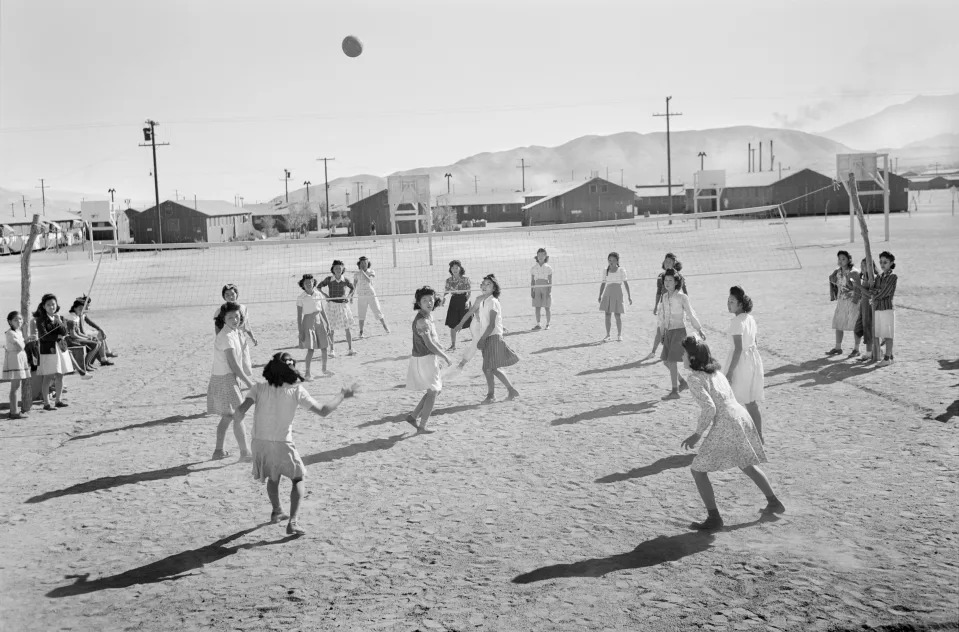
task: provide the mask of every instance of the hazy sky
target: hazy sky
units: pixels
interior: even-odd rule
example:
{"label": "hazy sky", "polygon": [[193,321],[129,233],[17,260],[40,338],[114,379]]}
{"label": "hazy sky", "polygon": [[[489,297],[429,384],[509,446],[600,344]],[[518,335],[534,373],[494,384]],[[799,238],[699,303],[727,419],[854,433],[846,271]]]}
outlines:
{"label": "hazy sky", "polygon": [[[152,199],[151,151],[138,147],[145,118],[159,120],[158,138],[172,145],[158,150],[161,197],[173,197],[174,190],[208,199],[265,200],[283,192],[283,168],[292,171],[291,186],[323,181],[321,156],[331,156],[330,178],[450,163],[476,153],[530,145],[554,146],[585,134],[663,131],[664,96],[673,95],[672,109],[682,112],[672,129],[699,129],[745,124],[821,131],[919,95],[959,92],[958,3],[951,0],[644,1],[486,0],[482,2],[405,0],[226,0],[0,0],[0,188],[32,190],[43,176],[55,189],[101,194],[113,186],[121,198]],[[346,34],[356,34],[366,46],[362,56],[352,60],[341,53],[340,42]]]}

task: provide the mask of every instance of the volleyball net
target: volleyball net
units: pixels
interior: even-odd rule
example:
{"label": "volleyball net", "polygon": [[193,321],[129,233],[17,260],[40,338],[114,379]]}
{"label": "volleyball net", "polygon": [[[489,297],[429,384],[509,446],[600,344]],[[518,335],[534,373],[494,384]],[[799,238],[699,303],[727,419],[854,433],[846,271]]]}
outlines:
{"label": "volleyball net", "polygon": [[426,285],[443,289],[450,260],[459,260],[477,290],[482,277],[493,272],[503,288],[529,288],[531,267],[538,247],[547,248],[555,286],[600,283],[608,253],[617,252],[630,280],[652,279],[660,273],[664,253],[673,251],[683,263],[684,276],[797,269],[801,266],[779,206],[764,207],[695,214],[658,215],[618,221],[351,238],[289,239],[238,242],[107,246],[93,291],[98,309],[202,306],[220,303],[222,286],[231,282],[240,288],[243,303],[290,302],[301,292],[296,282],[307,272],[321,279],[329,274],[333,260],[342,260],[351,281],[360,255],[369,258],[376,273],[374,286],[379,296],[411,297],[417,288]]}

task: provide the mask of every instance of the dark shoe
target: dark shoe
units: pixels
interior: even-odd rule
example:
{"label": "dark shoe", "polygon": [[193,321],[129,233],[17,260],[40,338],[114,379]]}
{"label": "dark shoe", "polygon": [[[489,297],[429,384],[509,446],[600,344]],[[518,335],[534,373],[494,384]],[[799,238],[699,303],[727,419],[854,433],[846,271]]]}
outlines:
{"label": "dark shoe", "polygon": [[60,401],[56,401],[55,406],[58,408],[63,408],[68,407],[68,404],[64,402]]}
{"label": "dark shoe", "polygon": [[860,351],[856,349],[854,349],[848,356],[850,358],[860,357]]}
{"label": "dark shoe", "polygon": [[100,364],[102,366],[113,366],[116,364],[115,363],[108,360],[103,360],[105,361],[101,361]]}
{"label": "dark shoe", "polygon": [[8,418],[12,420],[23,419],[24,417],[23,415],[16,413],[12,413],[8,415]]}
{"label": "dark shoe", "polygon": [[105,355],[109,358],[114,358],[118,357],[118,354],[114,353],[110,352],[112,353],[108,353]]}
{"label": "dark shoe", "polygon": [[224,450],[215,450],[212,456],[212,460],[222,460],[228,458],[230,455],[230,453]]}
{"label": "dark shoe", "polygon": [[828,351],[827,351],[825,355],[829,356],[838,355],[842,354],[842,349],[833,348]]}
{"label": "dark shoe", "polygon": [[53,406],[49,404],[45,404],[43,407],[43,410],[48,411],[53,411],[57,409]]}
{"label": "dark shoe", "polygon": [[706,520],[700,523],[692,523],[690,526],[691,529],[705,531],[710,531],[717,530],[723,527],[724,523],[721,517],[717,516],[709,516]]}

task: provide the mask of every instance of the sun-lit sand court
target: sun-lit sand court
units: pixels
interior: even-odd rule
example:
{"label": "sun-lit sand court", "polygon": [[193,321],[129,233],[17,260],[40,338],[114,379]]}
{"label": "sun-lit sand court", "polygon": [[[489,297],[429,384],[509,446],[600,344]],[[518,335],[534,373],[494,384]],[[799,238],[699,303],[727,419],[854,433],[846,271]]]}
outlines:
{"label": "sun-lit sand court", "polygon": [[[268,522],[270,506],[248,463],[210,460],[217,417],[205,414],[217,292],[204,307],[98,310],[95,286],[93,312],[121,357],[89,382],[67,377],[69,408],[0,423],[0,455],[4,484],[0,497],[0,630],[224,629],[341,630],[842,630],[895,624],[957,629],[959,558],[957,515],[959,380],[959,226],[945,191],[911,215],[892,216],[890,243],[882,243],[881,216],[870,217],[874,254],[891,249],[898,265],[896,363],[882,369],[823,354],[834,344],[827,279],[839,248],[861,260],[863,242],[848,244],[848,217],[790,219],[802,269],[709,275],[701,253],[682,252],[665,242],[646,253],[621,252],[623,266],[638,276],[638,265],[674,249],[686,265],[688,290],[716,356],[726,357],[727,288],[738,283],[753,297],[766,382],[763,430],[769,462],[763,466],[787,511],[777,518],[760,518],[764,496],[735,469],[712,476],[726,527],[715,533],[692,532],[687,525],[705,514],[688,469],[694,455],[679,445],[695,428],[698,408],[686,390],[678,401],[663,401],[670,379],[662,363],[644,362],[655,328],[651,272],[631,284],[634,304],[623,317],[625,342],[600,344],[605,331],[595,300],[607,247],[574,264],[595,270],[596,283],[558,287],[549,331],[535,331],[528,289],[505,289],[502,298],[508,343],[522,359],[508,371],[522,397],[480,407],[486,389],[477,358],[439,394],[429,435],[416,435],[403,419],[421,395],[403,389],[410,348],[412,294],[382,299],[393,335],[371,320],[353,358],[338,335],[333,377],[307,383],[321,403],[354,378],[366,388],[325,419],[299,412],[294,437],[309,471],[300,522],[308,534],[297,538]],[[287,302],[257,303],[234,277],[213,278],[213,287],[237,281],[259,338],[252,362],[260,368],[278,348],[304,358],[296,346],[294,277],[311,270],[292,269],[275,283],[289,289]],[[35,256],[33,303],[47,290],[69,300],[87,290],[94,267],[82,254]],[[6,311],[19,307],[19,258],[0,259],[0,286]],[[488,272],[507,275],[476,256],[464,262],[475,284]],[[441,288],[447,270],[443,259],[423,282]],[[376,272],[384,280],[392,270],[381,257]],[[750,253],[760,271],[765,252]],[[352,275],[355,252],[343,254]],[[436,320],[443,343],[450,332]],[[289,480],[279,488],[285,505]]]}

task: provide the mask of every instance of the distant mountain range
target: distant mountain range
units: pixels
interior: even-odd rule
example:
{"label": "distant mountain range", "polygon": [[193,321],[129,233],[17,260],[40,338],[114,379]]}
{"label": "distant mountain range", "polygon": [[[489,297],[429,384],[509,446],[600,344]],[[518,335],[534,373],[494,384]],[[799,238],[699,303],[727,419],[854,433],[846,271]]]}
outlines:
{"label": "distant mountain range", "polygon": [[[899,170],[924,170],[935,165],[959,167],[959,94],[943,96],[919,96],[907,102],[817,135],[788,129],[745,126],[675,132],[671,133],[672,181],[690,183],[694,172],[700,168],[700,151],[706,154],[702,161],[706,169],[724,169],[729,173],[745,173],[749,167],[749,145],[754,149],[754,171],[761,165],[763,171],[809,167],[830,175],[835,169],[835,154],[845,152],[883,150],[891,153]],[[501,192],[531,191],[554,183],[586,179],[593,173],[626,186],[666,182],[666,133],[624,132],[606,136],[584,136],[555,147],[532,146],[477,154],[448,165],[414,168],[397,174],[429,174],[433,196],[447,191],[446,173],[451,173],[450,190],[458,194]],[[385,189],[387,178],[369,174],[356,174],[330,180],[330,206],[340,206]],[[48,208],[79,210],[80,198],[102,199],[106,198],[70,192],[47,191]],[[289,191],[290,203],[305,202],[308,194],[315,209],[323,199],[323,183]],[[23,214],[21,192],[0,189],[0,219],[7,212]],[[247,207],[271,208],[285,204],[285,196],[279,195],[266,203]],[[38,209],[37,191],[29,191],[27,203]],[[526,166],[524,183],[521,160]]]}

